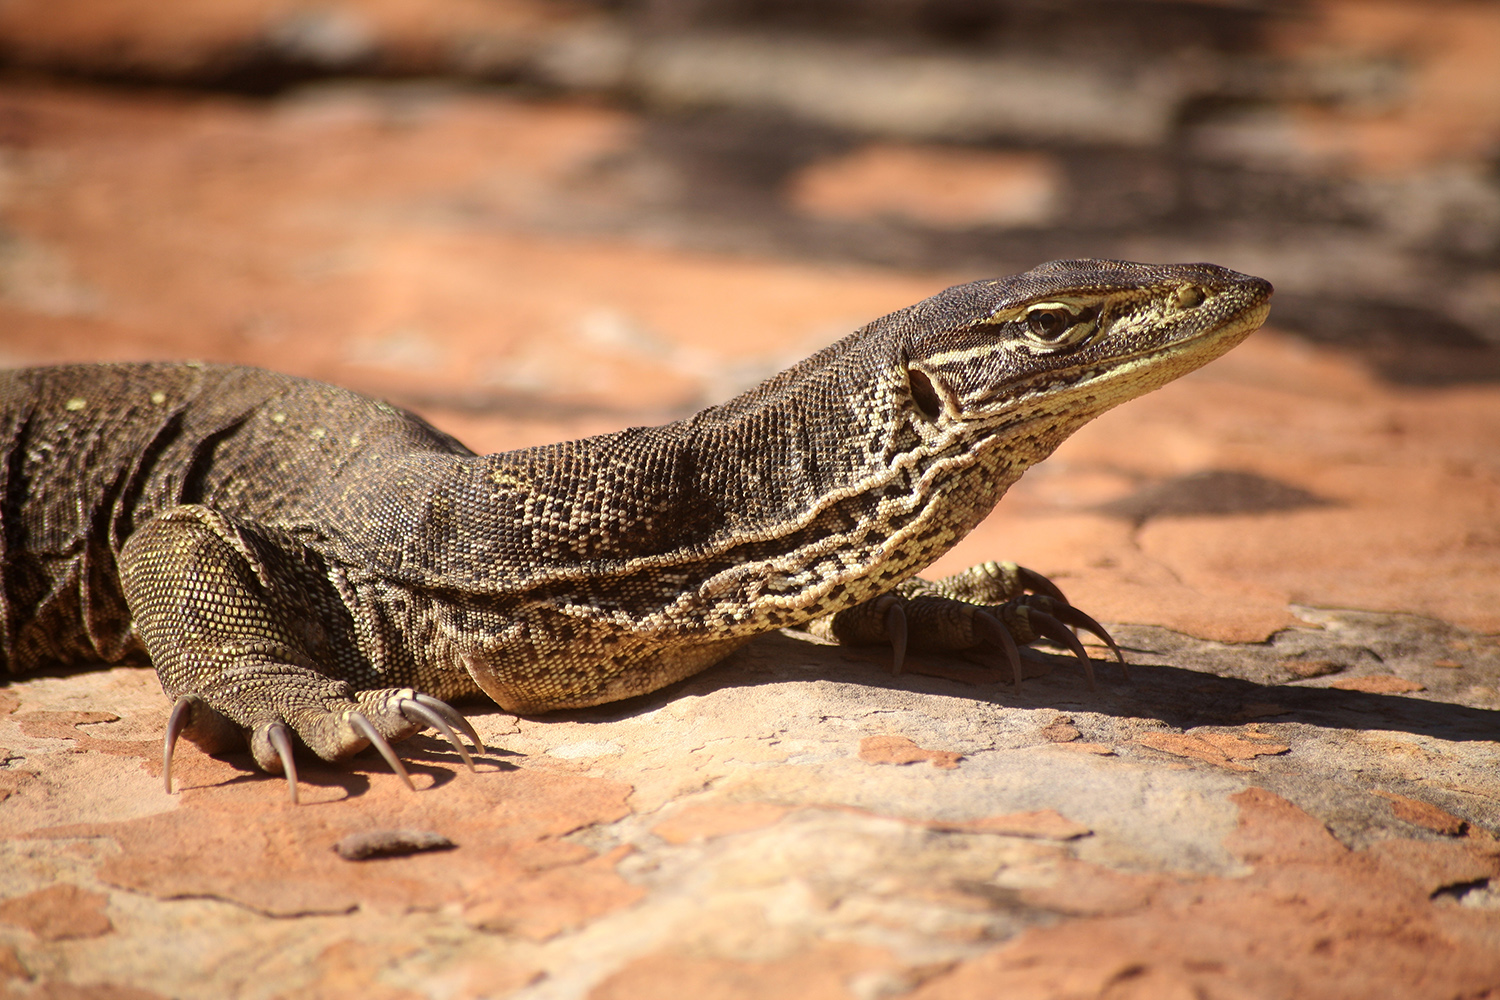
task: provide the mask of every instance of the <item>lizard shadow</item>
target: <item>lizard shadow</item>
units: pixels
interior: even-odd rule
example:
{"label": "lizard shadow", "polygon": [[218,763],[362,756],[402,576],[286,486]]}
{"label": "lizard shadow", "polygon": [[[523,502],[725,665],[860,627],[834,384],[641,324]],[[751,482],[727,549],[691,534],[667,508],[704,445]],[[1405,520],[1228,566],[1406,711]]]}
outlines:
{"label": "lizard shadow", "polygon": [[[424,773],[432,773],[435,783],[445,783],[455,779],[466,768],[461,756],[445,739],[428,733],[420,733],[400,742],[398,754],[408,769],[414,763],[422,767]],[[484,753],[471,752],[476,770],[514,771],[518,769],[518,765],[502,758],[512,757],[521,758],[525,755],[487,744]],[[370,747],[350,759],[368,764],[375,770],[384,767],[377,752]]]}
{"label": "lizard shadow", "polygon": [[[359,799],[370,793],[375,775],[390,775],[390,769],[373,748],[367,748],[347,759],[336,762],[321,761],[304,751],[297,756],[299,787],[329,791],[342,790],[342,798],[322,800],[314,793],[313,800],[325,803]],[[404,767],[416,782],[419,791],[435,790],[456,781],[466,768],[459,754],[442,739],[419,733],[398,744],[398,754]],[[265,782],[269,775],[257,767],[248,749],[212,755],[237,770],[233,776],[199,785],[184,781],[176,784],[179,791],[195,788],[228,788]],[[486,753],[473,755],[476,772],[504,772],[518,770],[518,765],[502,758],[524,756],[498,747],[486,747]]]}
{"label": "lizard shadow", "polygon": [[928,654],[914,655],[901,675],[890,674],[886,651],[824,645],[771,632],[700,674],[652,693],[609,704],[539,717],[547,720],[615,721],[655,711],[687,695],[707,695],[719,690],[813,680],[857,684],[894,691],[969,698],[1000,707],[1096,712],[1121,718],[1151,718],[1180,730],[1201,726],[1234,726],[1256,721],[1293,722],[1344,730],[1383,730],[1452,741],[1492,741],[1500,739],[1500,711],[1408,696],[1264,683],[1190,669],[1165,662],[1132,662],[1127,683],[1113,660],[1093,660],[1099,688],[1091,692],[1074,657],[1027,650],[1028,664],[1046,671],[1037,677],[1027,672],[1020,690],[1014,688],[1006,668],[988,669],[965,659]]}

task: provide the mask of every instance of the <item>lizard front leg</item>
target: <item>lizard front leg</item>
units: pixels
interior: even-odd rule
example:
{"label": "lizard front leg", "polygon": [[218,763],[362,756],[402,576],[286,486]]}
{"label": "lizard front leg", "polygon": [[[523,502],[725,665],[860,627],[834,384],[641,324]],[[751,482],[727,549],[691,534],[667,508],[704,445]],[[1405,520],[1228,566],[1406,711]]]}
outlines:
{"label": "lizard front leg", "polygon": [[1019,647],[1044,638],[1065,644],[1083,664],[1091,690],[1096,686],[1091,661],[1071,629],[1079,627],[1101,638],[1113,651],[1128,679],[1124,657],[1108,632],[1091,617],[1069,604],[1061,590],[1043,575],[1012,563],[988,562],[934,582],[914,576],[885,595],[809,623],[809,632],[847,644],[889,644],[893,651],[893,673],[901,673],[907,648],[949,653],[998,646],[1006,656],[1015,685],[1019,688],[1022,676]]}
{"label": "lizard front leg", "polygon": [[292,736],[326,761],[342,760],[373,744],[410,789],[412,782],[390,745],[430,725],[445,734],[472,769],[472,762],[453,730],[459,727],[482,752],[477,735],[459,713],[444,703],[408,688],[355,689],[347,677],[358,652],[330,634],[330,620],[343,612],[332,600],[319,602],[316,587],[299,586],[296,562],[308,555],[290,543],[277,543],[203,505],[183,505],[161,513],[134,532],[120,551],[120,577],[133,624],[169,695],[176,699],[164,744],[164,781],[170,792],[170,764],[175,740],[182,734],[211,754],[231,749],[243,738],[261,769],[287,775],[293,801],[298,797]]}

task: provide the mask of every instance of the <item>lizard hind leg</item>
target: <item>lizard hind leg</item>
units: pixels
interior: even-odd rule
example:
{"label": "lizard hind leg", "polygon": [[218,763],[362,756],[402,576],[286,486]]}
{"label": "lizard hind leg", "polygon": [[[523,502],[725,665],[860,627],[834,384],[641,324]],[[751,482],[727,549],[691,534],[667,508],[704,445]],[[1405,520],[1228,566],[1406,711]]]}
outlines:
{"label": "lizard hind leg", "polygon": [[356,673],[341,662],[349,660],[320,624],[341,609],[333,600],[317,600],[317,575],[299,572],[306,555],[282,539],[269,538],[202,506],[186,505],[161,513],[132,534],[120,553],[121,578],[134,624],[170,696],[177,697],[163,749],[168,772],[175,741],[183,735],[213,754],[247,742],[258,765],[267,772],[284,774],[297,793],[293,738],[325,760],[338,762],[373,745],[409,789],[412,781],[390,745],[430,726],[444,734],[473,768],[453,729],[462,730],[481,748],[471,726],[451,706],[407,687],[357,690],[346,677]]}

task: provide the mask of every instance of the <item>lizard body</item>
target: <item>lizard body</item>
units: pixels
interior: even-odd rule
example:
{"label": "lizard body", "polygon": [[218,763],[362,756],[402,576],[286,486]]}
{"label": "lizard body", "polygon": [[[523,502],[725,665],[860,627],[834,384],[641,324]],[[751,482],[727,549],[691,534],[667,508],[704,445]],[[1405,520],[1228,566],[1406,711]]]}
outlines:
{"label": "lizard body", "polygon": [[510,711],[529,712],[597,704],[654,690],[709,666],[760,632],[802,625],[846,641],[885,641],[921,645],[949,648],[1036,638],[1026,608],[1093,626],[1034,573],[996,566],[932,586],[913,577],[972,529],[1023,472],[1094,415],[1210,361],[1257,328],[1268,310],[1269,284],[1210,265],[1153,266],[1111,261],[1058,261],[1010,278],[958,286],[876,321],[735,399],[677,422],[505,453],[478,456],[410,413],[338,388],[256,369],[194,364],[67,365],[0,374],[0,659],[12,673],[47,664],[151,659],[178,708],[171,725],[212,751],[246,736],[261,767],[291,774],[290,734],[331,760],[375,743],[400,770],[385,743],[442,721],[465,725],[443,701],[483,692]]}

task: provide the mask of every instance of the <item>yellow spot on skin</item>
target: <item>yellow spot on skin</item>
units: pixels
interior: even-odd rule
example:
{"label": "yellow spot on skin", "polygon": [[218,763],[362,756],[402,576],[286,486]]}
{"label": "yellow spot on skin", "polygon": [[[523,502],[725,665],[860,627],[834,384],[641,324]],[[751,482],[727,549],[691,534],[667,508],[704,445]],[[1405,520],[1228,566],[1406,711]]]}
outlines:
{"label": "yellow spot on skin", "polygon": [[166,394],[161,391],[156,391],[151,394],[150,399],[153,404],[158,405],[164,404],[166,400]]}
{"label": "yellow spot on skin", "polygon": [[65,409],[69,411],[78,411],[83,409],[86,405],[86,400],[81,397],[74,397],[67,400],[65,404]]}
{"label": "yellow spot on skin", "polygon": [[324,438],[327,433],[326,429],[320,427],[316,427],[309,432],[311,437],[316,440],[320,440]]}
{"label": "yellow spot on skin", "polygon": [[503,489],[509,489],[522,490],[526,489],[528,484],[520,477],[512,473],[501,470],[496,470],[491,473],[492,480]]}
{"label": "yellow spot on skin", "polygon": [[284,423],[286,419],[286,415],[283,413],[276,413],[271,416],[271,420],[275,423],[280,424]]}

